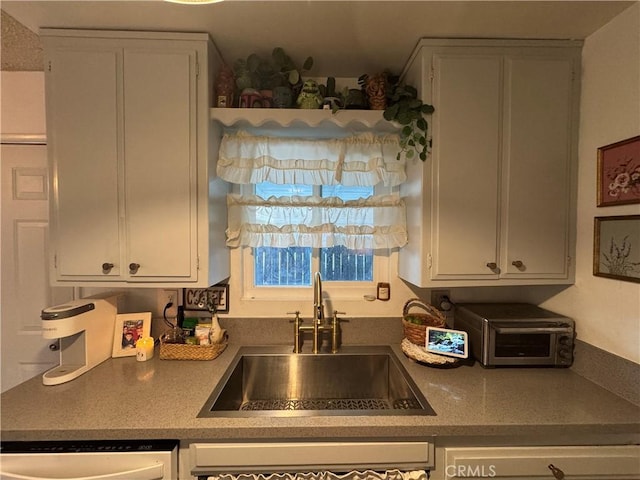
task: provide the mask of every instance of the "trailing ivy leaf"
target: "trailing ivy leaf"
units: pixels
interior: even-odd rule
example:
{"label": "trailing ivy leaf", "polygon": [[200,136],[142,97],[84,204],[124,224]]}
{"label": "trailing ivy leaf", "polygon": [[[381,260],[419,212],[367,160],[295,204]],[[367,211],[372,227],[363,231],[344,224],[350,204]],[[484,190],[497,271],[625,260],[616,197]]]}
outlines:
{"label": "trailing ivy leaf", "polygon": [[406,92],[414,98],[417,98],[417,89],[414,87],[410,85],[405,85],[404,88]]}
{"label": "trailing ivy leaf", "polygon": [[419,144],[426,147],[427,141],[425,137],[421,136],[418,141],[419,141]]}
{"label": "trailing ivy leaf", "polygon": [[396,115],[398,111],[399,107],[398,103],[390,106],[386,109],[385,110],[383,114],[384,119],[388,121],[393,121],[396,116]]}
{"label": "trailing ivy leaf", "polygon": [[303,70],[308,71],[313,67],[313,62],[314,64],[313,58],[310,56],[304,61],[303,66]]}
{"label": "trailing ivy leaf", "polygon": [[427,130],[427,121],[422,118],[418,118],[416,122],[416,126],[421,130],[426,132]]}
{"label": "trailing ivy leaf", "polygon": [[419,157],[422,161],[426,161],[427,157],[427,155],[425,151],[422,151],[419,156]]}
{"label": "trailing ivy leaf", "polygon": [[421,112],[424,114],[432,114],[434,111],[435,110],[433,106],[428,104],[423,104],[421,108]]}
{"label": "trailing ivy leaf", "polygon": [[411,127],[408,125],[402,129],[402,135],[404,135],[405,137],[409,137],[407,136],[411,135]]}
{"label": "trailing ivy leaf", "polygon": [[407,150],[405,154],[406,158],[409,159],[413,158],[414,154],[414,150],[410,149],[411,150]]}

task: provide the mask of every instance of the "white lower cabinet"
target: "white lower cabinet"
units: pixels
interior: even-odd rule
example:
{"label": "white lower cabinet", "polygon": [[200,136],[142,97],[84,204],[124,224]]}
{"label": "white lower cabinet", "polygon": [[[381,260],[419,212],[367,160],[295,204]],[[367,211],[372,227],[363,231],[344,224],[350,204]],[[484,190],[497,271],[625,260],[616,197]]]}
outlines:
{"label": "white lower cabinet", "polygon": [[445,448],[442,465],[437,465],[435,479],[469,479],[492,478],[504,480],[544,479],[563,479],[568,480],[585,479],[640,480],[640,445],[623,445],[621,446],[569,446]]}
{"label": "white lower cabinet", "polygon": [[421,97],[436,108],[429,125],[433,143],[432,154],[426,162],[411,160],[407,162],[407,182],[400,187],[406,204],[409,244],[399,251],[399,277],[421,287],[445,286],[511,285],[573,283],[575,187],[580,66],[580,47],[577,43],[492,41],[425,41],[419,46],[407,72],[407,82],[421,85]]}
{"label": "white lower cabinet", "polygon": [[224,246],[224,226],[226,222],[225,183],[215,177],[215,151],[209,126],[210,71],[214,63],[211,41],[207,34],[192,34],[84,31],[45,29],[40,33],[45,48],[48,149],[52,173],[51,226],[51,276],[54,284],[129,286],[208,286],[229,276],[228,252]]}

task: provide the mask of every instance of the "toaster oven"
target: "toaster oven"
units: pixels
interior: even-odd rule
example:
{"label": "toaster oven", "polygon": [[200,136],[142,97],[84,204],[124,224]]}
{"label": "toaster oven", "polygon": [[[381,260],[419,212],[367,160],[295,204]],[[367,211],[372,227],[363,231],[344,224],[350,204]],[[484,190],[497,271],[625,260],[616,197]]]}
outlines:
{"label": "toaster oven", "polygon": [[573,320],[531,304],[521,303],[470,303],[455,305],[454,328],[468,332],[471,355],[485,367],[510,366],[545,366],[568,367],[573,363],[573,349],[575,332]]}

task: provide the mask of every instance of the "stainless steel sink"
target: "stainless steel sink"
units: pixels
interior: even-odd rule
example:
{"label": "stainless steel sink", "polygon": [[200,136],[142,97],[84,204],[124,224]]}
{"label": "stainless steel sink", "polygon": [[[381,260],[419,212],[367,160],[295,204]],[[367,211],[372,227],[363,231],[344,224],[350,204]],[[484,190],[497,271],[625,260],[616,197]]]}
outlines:
{"label": "stainless steel sink", "polygon": [[307,416],[363,415],[435,415],[434,411],[411,379],[391,348],[387,346],[361,347],[343,347],[337,354],[293,354],[289,347],[242,347],[198,415],[202,417]]}

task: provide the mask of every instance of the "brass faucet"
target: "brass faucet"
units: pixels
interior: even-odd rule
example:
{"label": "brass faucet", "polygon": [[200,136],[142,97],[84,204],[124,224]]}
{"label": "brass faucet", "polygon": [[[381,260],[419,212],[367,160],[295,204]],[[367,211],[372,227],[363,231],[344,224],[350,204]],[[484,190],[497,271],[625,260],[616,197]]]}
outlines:
{"label": "brass faucet", "polygon": [[320,272],[315,272],[314,277],[313,290],[314,294],[313,305],[313,316],[312,325],[307,326],[303,326],[299,311],[288,313],[295,314],[294,327],[294,353],[300,353],[300,332],[313,331],[313,354],[319,353],[321,342],[322,344],[322,332],[328,331],[331,332],[331,353],[337,353],[339,345],[340,335],[340,321],[338,317],[339,314],[344,314],[344,312],[335,311],[330,325],[325,322],[324,309],[322,297],[322,281]]}

